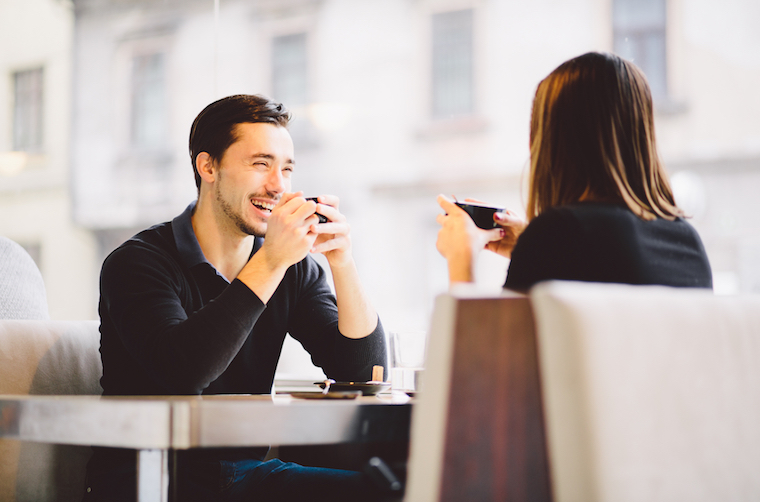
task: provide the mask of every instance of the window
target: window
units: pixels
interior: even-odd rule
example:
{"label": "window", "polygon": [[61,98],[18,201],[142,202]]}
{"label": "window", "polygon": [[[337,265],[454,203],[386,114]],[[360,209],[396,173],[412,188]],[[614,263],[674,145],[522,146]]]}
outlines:
{"label": "window", "polygon": [[445,118],[470,114],[474,112],[473,83],[473,9],[464,10],[435,14],[432,18],[432,113],[435,118]]}
{"label": "window", "polygon": [[135,56],[133,60],[131,114],[131,142],[133,147],[141,149],[158,149],[163,145],[166,135],[166,110],[165,73],[164,55],[159,53]]}
{"label": "window", "polygon": [[305,33],[295,34],[275,37],[272,41],[272,90],[274,99],[283,103],[289,108],[308,104],[307,49]]}
{"label": "window", "polygon": [[655,99],[667,98],[666,58],[666,0],[613,0],[613,20],[614,52],[624,58],[633,62],[645,73]]}
{"label": "window", "polygon": [[34,152],[42,150],[43,138],[43,68],[28,70],[13,73],[14,110],[13,135],[13,150],[20,151]]}

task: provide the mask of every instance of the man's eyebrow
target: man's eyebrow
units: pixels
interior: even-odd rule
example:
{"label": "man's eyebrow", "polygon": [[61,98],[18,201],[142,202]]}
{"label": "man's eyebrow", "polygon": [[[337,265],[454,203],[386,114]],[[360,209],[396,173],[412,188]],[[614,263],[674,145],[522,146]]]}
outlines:
{"label": "man's eyebrow", "polygon": [[[275,159],[274,155],[266,153],[258,153],[250,155],[250,158],[262,158],[270,160],[274,160]],[[294,159],[286,159],[286,163],[289,164],[295,165],[295,162],[296,163]]]}
{"label": "man's eyebrow", "polygon": [[275,159],[273,158],[275,157],[271,154],[263,153],[255,153],[251,155],[250,154],[250,158],[263,158],[271,160]]}

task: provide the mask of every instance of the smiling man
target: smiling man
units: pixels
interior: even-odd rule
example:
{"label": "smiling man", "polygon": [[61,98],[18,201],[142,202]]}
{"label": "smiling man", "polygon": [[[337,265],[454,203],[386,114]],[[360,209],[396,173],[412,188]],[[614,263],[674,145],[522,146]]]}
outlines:
{"label": "smiling man", "polygon": [[[300,342],[329,377],[339,380],[359,381],[371,379],[373,365],[385,365],[386,349],[382,327],[360,284],[352,254],[349,227],[335,196],[321,195],[318,203],[304,199],[302,192],[291,192],[291,179],[295,169],[294,148],[287,127],[291,115],[282,105],[256,95],[234,95],[212,103],[199,114],[192,126],[189,146],[199,197],[179,217],[139,233],[115,250],[104,262],[101,277],[101,345],[104,395],[140,395],[270,393],[283,341],[287,332]],[[265,461],[266,447],[179,451],[177,458],[178,500],[366,500],[372,490],[360,473],[307,467],[275,460]],[[135,500],[135,451],[95,447],[88,469],[86,501]],[[324,253],[333,277],[335,296],[330,290],[323,270],[308,254]],[[317,213],[330,219],[320,225]]]}

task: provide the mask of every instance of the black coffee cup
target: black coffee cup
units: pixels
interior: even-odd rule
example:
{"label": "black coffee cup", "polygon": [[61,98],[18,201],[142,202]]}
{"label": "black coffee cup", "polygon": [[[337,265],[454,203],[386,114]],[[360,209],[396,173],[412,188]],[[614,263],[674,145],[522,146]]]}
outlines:
{"label": "black coffee cup", "polygon": [[[318,213],[316,213],[319,219],[319,223],[325,223],[329,221],[328,218]],[[306,200],[314,201],[315,203],[319,203],[318,201],[318,197],[307,197]]]}
{"label": "black coffee cup", "polygon": [[491,229],[499,227],[494,221],[493,216],[495,212],[504,212],[505,208],[501,207],[489,206],[485,204],[470,202],[455,202],[456,205],[466,211],[471,218],[479,228],[486,229]]}

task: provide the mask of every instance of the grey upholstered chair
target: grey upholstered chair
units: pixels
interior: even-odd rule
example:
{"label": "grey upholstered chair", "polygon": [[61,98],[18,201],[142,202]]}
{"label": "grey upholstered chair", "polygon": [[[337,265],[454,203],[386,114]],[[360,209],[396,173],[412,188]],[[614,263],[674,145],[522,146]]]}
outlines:
{"label": "grey upholstered chair", "polygon": [[49,316],[45,288],[42,276],[37,266],[29,254],[17,243],[5,237],[0,236],[0,319],[48,320]]}
{"label": "grey upholstered chair", "polygon": [[[0,394],[28,395],[37,394],[55,395],[86,394],[100,394],[102,390],[99,384],[102,368],[99,352],[99,322],[94,320],[66,321],[50,321],[44,283],[40,272],[30,255],[18,243],[0,236]],[[91,453],[90,447],[26,442],[0,437],[0,502],[78,502],[83,496],[85,467]]]}

